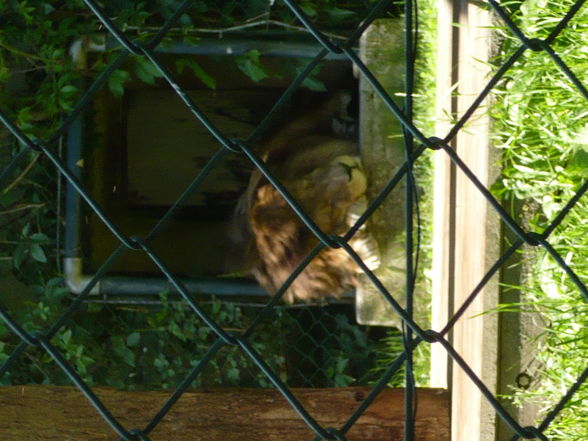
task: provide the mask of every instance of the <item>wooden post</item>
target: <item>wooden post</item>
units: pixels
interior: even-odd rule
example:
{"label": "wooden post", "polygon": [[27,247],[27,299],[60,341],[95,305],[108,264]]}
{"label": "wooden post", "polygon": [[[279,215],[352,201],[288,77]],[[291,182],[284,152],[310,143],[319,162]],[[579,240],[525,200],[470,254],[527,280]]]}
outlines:
{"label": "wooden post", "polygon": [[[454,280],[452,267],[455,226],[454,221],[455,191],[455,168],[446,154],[438,151],[434,157],[433,239],[432,298],[432,327],[440,331],[448,321],[451,308],[450,302],[452,298]],[[436,112],[438,116],[435,131],[441,136],[449,132],[452,124],[448,116],[456,114],[456,100],[453,96],[453,86],[456,81],[454,66],[455,53],[452,49],[456,45],[457,33],[453,24],[456,19],[450,2],[441,0],[438,2],[437,35],[437,93]],[[431,364],[430,381],[432,387],[447,388],[449,383],[449,364],[447,354],[442,346],[433,344],[431,348]],[[455,147],[455,142],[451,142],[450,146]]]}
{"label": "wooden post", "polygon": [[[314,434],[277,390],[266,389],[219,389],[204,391],[187,391],[149,436],[152,441],[290,441],[313,440]],[[76,388],[66,387],[28,385],[22,386],[0,387],[0,432],[2,441],[79,441],[118,440],[116,434]],[[404,420],[403,389],[388,389],[381,392],[374,402],[346,435],[348,441],[394,441],[402,439]],[[347,420],[370,392],[370,387],[329,389],[292,389],[293,393],[311,415],[324,427],[340,428]],[[170,396],[170,392],[162,391],[139,392],[135,391],[119,391],[108,388],[95,388],[94,392],[123,426],[128,430],[144,427]],[[449,402],[447,391],[435,389],[419,389],[418,394],[418,408],[416,424],[416,441],[449,441]]]}
{"label": "wooden post", "polygon": [[[447,154],[438,150],[436,162],[436,186],[434,238],[434,275],[433,329],[440,330],[463,303],[500,255],[500,227],[497,214],[489,206],[486,200],[463,173],[448,161]],[[486,62],[491,58],[491,17],[489,12],[465,0],[456,1],[440,0],[439,4],[439,100],[438,107],[445,122],[438,126],[438,136],[444,138],[451,126],[447,119],[448,114],[458,118],[467,110],[489,80],[490,67]],[[452,345],[490,390],[496,394],[497,374],[498,321],[496,315],[482,313],[496,307],[498,300],[498,280],[495,276],[483,289],[448,335]],[[432,358],[433,384],[441,388],[448,377],[452,398],[452,441],[494,441],[496,417],[494,411],[462,369],[454,363],[447,368],[447,358],[442,348],[434,348]],[[450,145],[485,187],[489,187],[496,178],[496,154],[488,142],[489,119],[485,110],[488,104],[485,100]]]}

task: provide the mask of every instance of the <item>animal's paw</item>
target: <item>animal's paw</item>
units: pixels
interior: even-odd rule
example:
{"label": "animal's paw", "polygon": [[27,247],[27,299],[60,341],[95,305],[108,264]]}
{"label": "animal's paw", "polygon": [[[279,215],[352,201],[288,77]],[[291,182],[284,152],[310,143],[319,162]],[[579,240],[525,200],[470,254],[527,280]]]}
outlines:
{"label": "animal's paw", "polygon": [[[377,244],[371,236],[364,231],[360,231],[349,242],[350,245],[362,260],[367,267],[372,271],[380,267],[381,263]],[[359,268],[357,272],[362,272]]]}
{"label": "animal's paw", "polygon": [[[347,213],[347,224],[350,228],[357,222],[361,215],[363,215],[367,208],[367,198],[363,194],[352,204],[350,206]],[[360,230],[365,230],[365,222],[360,228]]]}

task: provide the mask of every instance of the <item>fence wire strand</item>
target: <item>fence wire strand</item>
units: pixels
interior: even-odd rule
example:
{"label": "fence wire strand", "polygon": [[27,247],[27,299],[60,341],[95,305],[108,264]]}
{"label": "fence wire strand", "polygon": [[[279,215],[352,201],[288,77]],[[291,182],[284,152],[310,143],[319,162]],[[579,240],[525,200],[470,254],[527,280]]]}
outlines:
{"label": "fence wire strand", "polygon": [[[294,0],[283,0],[322,48],[285,91],[247,140],[231,140],[216,127],[158,59],[155,50],[193,1],[185,0],[154,37],[144,44],[132,40],[109,18],[100,5],[92,0],[83,0],[85,5],[120,44],[119,53],[86,90],[62,124],[46,142],[31,139],[0,108],[0,121],[24,147],[0,175],[2,185],[35,150],[46,157],[119,241],[120,245],[102,265],[85,289],[45,333],[29,334],[13,319],[9,311],[0,308],[0,318],[22,341],[0,368],[0,375],[5,374],[28,346],[42,347],[123,440],[145,440],[185,391],[224,346],[237,346],[264,374],[315,434],[315,440],[345,440],[347,433],[384,388],[393,374],[405,364],[409,372],[407,384],[405,441],[414,440],[416,396],[411,375],[412,353],[419,344],[441,344],[452,359],[469,377],[499,416],[515,432],[512,439],[527,438],[547,439],[543,433],[588,377],[588,367],[537,427],[523,427],[514,419],[453,347],[446,337],[490,279],[523,244],[544,248],[588,301],[588,290],[573,269],[549,243],[550,235],[588,190],[588,181],[581,186],[573,197],[542,233],[525,231],[508,213],[448,144],[453,139],[500,80],[527,50],[545,52],[581,95],[588,100],[588,90],[551,46],[586,1],[577,1],[544,40],[528,38],[497,0],[489,0],[487,4],[510,31],[521,41],[521,45],[496,72],[468,109],[444,137],[425,136],[414,124],[411,98],[414,85],[415,37],[415,11],[413,2],[406,2],[405,23],[407,82],[404,109],[398,106],[359,57],[353,46],[370,24],[390,2],[381,0],[346,42],[335,41],[322,32]],[[301,262],[281,288],[277,290],[247,329],[239,334],[227,332],[206,313],[164,261],[149,245],[185,199],[199,188],[223,157],[232,154],[243,154],[275,187],[320,242]],[[219,148],[176,201],[145,238],[128,237],[92,197],[84,185],[51,148],[89,105],[113,72],[123,64],[130,55],[145,57],[163,77],[193,115],[219,143]],[[370,393],[341,428],[322,427],[299,401],[248,340],[261,321],[271,318],[272,311],[295,278],[324,247],[343,248],[361,268],[376,288],[400,316],[405,327],[404,352],[390,364]],[[405,162],[344,237],[329,236],[318,227],[255,152],[254,142],[272,123],[275,116],[318,63],[330,54],[343,54],[358,70],[403,128],[406,147]],[[143,429],[129,429],[122,426],[50,340],[80,306],[125,248],[146,255],[175,288],[189,307],[217,337],[204,356],[179,385],[162,407]],[[479,191],[517,237],[513,244],[503,253],[440,332],[424,329],[412,318],[412,299],[414,263],[413,225],[415,212],[418,208],[414,188],[413,165],[428,148],[443,152]],[[409,182],[406,189],[407,287],[408,305],[404,309],[348,244],[352,237],[404,178]]]}

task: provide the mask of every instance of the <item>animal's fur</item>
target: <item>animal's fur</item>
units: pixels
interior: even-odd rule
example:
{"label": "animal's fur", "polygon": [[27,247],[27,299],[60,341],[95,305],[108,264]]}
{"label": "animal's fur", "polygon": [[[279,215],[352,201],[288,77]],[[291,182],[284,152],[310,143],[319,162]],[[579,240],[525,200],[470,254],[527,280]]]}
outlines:
{"label": "animal's fur", "polygon": [[[303,209],[326,234],[345,235],[364,197],[366,182],[357,153],[357,145],[350,140],[338,138],[332,128],[333,121],[345,117],[343,105],[347,102],[345,95],[337,95],[317,112],[295,120],[287,125],[267,142],[261,155],[269,168]],[[235,218],[240,219],[240,225],[232,236],[245,247],[245,255],[258,282],[270,293],[274,293],[288,278],[301,260],[318,244],[318,240],[310,231],[278,192],[258,171],[254,171],[247,189],[238,204]],[[285,301],[310,300],[330,296],[337,297],[356,286],[358,267],[344,250],[324,248],[295,280],[285,294]],[[373,258],[374,247],[364,231],[360,230],[349,243],[364,258],[370,260],[370,266],[377,266],[378,260]]]}

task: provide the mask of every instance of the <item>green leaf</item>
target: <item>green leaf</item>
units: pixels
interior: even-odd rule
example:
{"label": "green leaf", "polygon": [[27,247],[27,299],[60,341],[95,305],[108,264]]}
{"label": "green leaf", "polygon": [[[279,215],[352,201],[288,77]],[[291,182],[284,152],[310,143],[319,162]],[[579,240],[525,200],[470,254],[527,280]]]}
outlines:
{"label": "green leaf", "polygon": [[[302,86],[312,91],[324,92],[328,90],[327,89],[324,83],[316,77],[323,67],[322,63],[315,67],[307,77],[303,80]],[[307,64],[307,60],[299,60],[298,64],[296,68],[296,73],[299,74],[305,69]]]}
{"label": "green leaf", "polygon": [[65,85],[60,89],[60,93],[63,95],[67,96],[71,96],[75,94],[78,90],[79,89],[75,86],[71,85]]}
{"label": "green leaf", "polygon": [[220,312],[222,306],[220,300],[216,299],[214,299],[212,305],[212,315],[214,316]]}
{"label": "green leaf", "polygon": [[71,329],[67,329],[61,333],[61,339],[63,343],[63,344],[67,346],[71,340],[72,335],[72,331]]}
{"label": "green leaf", "polygon": [[300,5],[300,7],[305,14],[309,17],[315,17],[317,14],[315,5],[314,5],[310,3],[304,3]]}
{"label": "green leaf", "polygon": [[30,222],[29,224],[28,222],[23,228],[21,232],[22,236],[27,237],[28,237],[30,232],[31,226]]}
{"label": "green leaf", "polygon": [[312,91],[321,92],[325,92],[328,90],[327,89],[324,83],[316,78],[308,77],[307,76],[302,83],[302,87],[304,87]]}
{"label": "green leaf", "polygon": [[201,80],[208,88],[215,90],[216,88],[216,80],[203,70],[199,64],[192,60],[183,58],[176,61],[176,67],[177,71],[181,74],[187,66],[195,74],[197,78]]}
{"label": "green leaf", "polygon": [[149,61],[142,58],[136,58],[135,73],[140,80],[148,84],[153,85],[155,84],[155,78],[159,78],[163,76],[154,64]]}
{"label": "green leaf", "polygon": [[42,11],[45,15],[49,15],[51,13],[55,10],[54,6],[46,2],[43,2],[41,6],[42,10]]}
{"label": "green leaf", "polygon": [[336,363],[336,371],[340,373],[344,372],[348,364],[349,360],[348,359],[340,358],[342,359],[338,359]]}
{"label": "green leaf", "polygon": [[584,178],[588,177],[588,151],[580,148],[574,154],[566,168],[566,172],[572,175],[576,175],[580,176]]}
{"label": "green leaf", "polygon": [[113,72],[109,78],[108,83],[110,91],[116,96],[121,97],[124,93],[124,83],[130,80],[131,76],[129,72],[122,70],[118,69]]}
{"label": "green leaf", "polygon": [[13,264],[16,269],[19,269],[24,259],[24,257],[26,249],[25,244],[21,243],[16,247],[16,248],[12,256],[13,258]]}
{"label": "green leaf", "polygon": [[239,375],[240,373],[238,369],[236,368],[229,368],[227,372],[227,377],[229,380],[236,381],[239,379]]}
{"label": "green leaf", "polygon": [[182,341],[186,341],[186,338],[182,330],[178,324],[174,321],[173,320],[169,322],[168,328],[171,334],[175,336]]}
{"label": "green leaf", "polygon": [[46,263],[47,261],[47,257],[40,244],[35,243],[33,244],[32,244],[30,249],[31,255],[33,258],[35,260],[42,263]]}
{"label": "green leaf", "polygon": [[141,334],[137,332],[133,332],[127,336],[126,342],[128,346],[135,346],[139,343],[141,336]]}
{"label": "green leaf", "polygon": [[246,53],[236,58],[236,62],[237,66],[248,78],[257,83],[264,79],[269,77],[261,64],[260,59],[260,52],[257,50],[251,50]]}
{"label": "green leaf", "polygon": [[122,358],[125,363],[130,366],[135,366],[135,356],[133,352],[128,348],[121,336],[115,336],[111,338],[112,349],[115,353]]}
{"label": "green leaf", "polygon": [[337,374],[334,379],[335,387],[346,387],[352,384],[355,380],[354,378],[348,375],[342,374]]}
{"label": "green leaf", "polygon": [[348,10],[336,7],[331,8],[327,9],[324,12],[329,16],[330,20],[331,20],[336,23],[340,22],[355,15],[355,12]]}
{"label": "green leaf", "polygon": [[[49,237],[43,233],[34,233],[34,234],[30,236],[30,239],[35,242],[47,242],[49,241]],[[52,280],[57,280],[60,282],[61,282],[61,278],[50,279]]]}
{"label": "green leaf", "polygon": [[165,369],[169,364],[164,355],[163,354],[159,354],[157,358],[153,361],[154,366],[158,369],[161,370]]}
{"label": "green leaf", "polygon": [[0,82],[2,82],[6,81],[10,78],[11,74],[10,69],[7,68],[9,67],[4,66],[0,66]]}
{"label": "green leaf", "polygon": [[182,26],[188,26],[192,25],[192,21],[191,17],[187,14],[182,14],[179,21]]}

